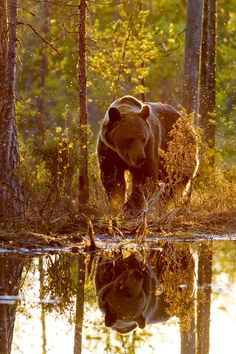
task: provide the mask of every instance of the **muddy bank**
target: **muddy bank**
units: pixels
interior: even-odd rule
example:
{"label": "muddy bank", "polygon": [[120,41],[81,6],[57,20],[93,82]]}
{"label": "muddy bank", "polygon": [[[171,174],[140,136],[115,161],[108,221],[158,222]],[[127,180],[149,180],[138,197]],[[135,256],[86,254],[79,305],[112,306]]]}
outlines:
{"label": "muddy bank", "polygon": [[236,233],[236,209],[230,211],[226,212],[208,214],[200,220],[191,220],[178,216],[174,219],[161,223],[156,222],[152,218],[145,220],[145,229],[143,229],[142,220],[138,219],[132,219],[124,221],[118,227],[116,223],[106,222],[99,222],[93,218],[87,222],[79,220],[70,220],[70,222],[66,222],[60,227],[52,227],[51,231],[49,226],[45,229],[42,225],[38,225],[36,230],[31,226],[30,231],[26,225],[21,225],[19,230],[12,225],[2,226],[0,230],[0,248],[7,250],[16,250],[23,248],[30,250],[40,249],[51,250],[62,249],[65,251],[78,252],[87,248],[91,245],[91,236],[98,245],[101,234],[103,238],[103,242],[111,243],[112,240],[119,243],[123,243],[127,241],[134,242],[141,228],[144,236],[142,240],[151,239],[155,240],[165,238],[182,238],[183,240],[187,237],[192,237],[193,240],[200,236],[207,239],[211,234],[229,236]]}

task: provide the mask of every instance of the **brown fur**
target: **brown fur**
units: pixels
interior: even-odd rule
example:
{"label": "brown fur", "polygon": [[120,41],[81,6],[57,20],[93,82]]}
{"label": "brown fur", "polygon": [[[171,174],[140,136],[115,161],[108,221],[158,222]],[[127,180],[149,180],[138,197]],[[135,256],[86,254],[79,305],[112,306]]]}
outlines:
{"label": "brown fur", "polygon": [[[137,211],[142,211],[145,207],[145,199],[148,193],[152,193],[154,187],[160,178],[164,183],[167,176],[164,165],[160,163],[159,148],[166,152],[169,139],[169,133],[180,115],[173,107],[165,104],[148,102],[143,103],[131,96],[124,96],[111,104],[105,116],[101,129],[98,140],[97,150],[102,182],[105,188],[111,206],[116,209],[123,205],[125,210],[130,212]],[[124,175],[125,171],[129,171],[132,177],[132,190],[129,199],[125,202],[125,198],[127,187]],[[189,179],[182,183],[187,183]]]}

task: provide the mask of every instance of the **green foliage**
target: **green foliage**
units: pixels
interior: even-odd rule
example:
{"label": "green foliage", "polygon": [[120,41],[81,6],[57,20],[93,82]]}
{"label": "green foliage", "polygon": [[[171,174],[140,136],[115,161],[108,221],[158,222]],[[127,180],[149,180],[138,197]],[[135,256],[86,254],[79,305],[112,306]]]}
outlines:
{"label": "green foliage", "polygon": [[[114,98],[125,93],[133,94],[144,99],[175,101],[179,103],[179,95],[182,87],[181,80],[183,50],[184,8],[182,1],[178,0],[173,11],[171,2],[163,3],[150,2],[141,6],[139,0],[130,3],[110,6],[89,3],[87,34],[88,86],[89,122],[97,130],[99,121],[107,107]],[[59,51],[60,56],[26,25],[19,26],[19,35],[21,42],[19,49],[19,55],[21,59],[21,72],[18,82],[18,97],[19,103],[18,118],[20,130],[25,139],[30,136],[42,133],[36,118],[41,114],[41,129],[49,129],[63,125],[62,114],[65,106],[69,104],[68,124],[72,121],[78,107],[76,70],[77,62],[77,19],[74,6],[58,6],[51,4],[37,3],[27,0],[24,4],[24,8],[30,9],[31,13],[20,8],[19,17],[22,22],[30,24]],[[45,6],[49,7],[45,14]],[[165,12],[165,16],[158,15]],[[27,135],[23,132],[28,129]],[[183,17],[179,17],[180,12]]]}
{"label": "green foliage", "polygon": [[[28,128],[29,131],[25,138],[43,133],[42,132],[37,121],[38,115],[42,115],[42,129],[45,130],[54,128],[59,125],[63,126],[63,113],[67,104],[70,103],[70,110],[68,114],[68,122],[72,122],[78,108],[76,88],[77,88],[76,73],[77,53],[73,51],[75,47],[75,39],[65,32],[63,28],[65,18],[70,15],[69,8],[45,3],[37,3],[27,0],[19,9],[19,20],[24,24],[19,26],[18,34],[21,44],[18,49],[20,60],[20,75],[17,82],[18,100],[18,107],[24,108],[24,112],[17,110],[17,115],[20,122],[20,131]],[[43,41],[41,37],[52,44],[58,50],[59,54]],[[70,30],[71,21],[70,19],[68,25]],[[27,25],[30,24],[31,28]]]}
{"label": "green foliage", "polygon": [[[154,22],[150,21],[151,15],[151,10],[141,10],[138,6],[131,8],[127,5],[120,5],[117,9],[117,18],[115,17],[110,20],[109,26],[104,27],[104,19],[99,17],[94,20],[91,32],[95,45],[88,58],[89,68],[89,83],[91,90],[90,98],[94,100],[97,104],[103,107],[105,102],[106,106],[117,97],[128,93],[145,99],[147,95],[153,96],[153,92],[150,92],[154,85],[155,90],[164,91],[164,88],[156,87],[156,82],[162,81],[163,76],[169,76],[174,71],[167,65],[166,56],[172,54],[172,66],[174,53],[179,47],[179,39],[176,30],[176,26],[172,23],[165,23],[164,29],[160,27],[156,17]],[[104,82],[107,89],[104,91]]]}
{"label": "green foliage", "polygon": [[101,87],[101,82],[105,82],[108,88],[107,92],[102,93],[107,96],[102,97],[101,103],[105,101],[107,103],[116,97],[127,92],[134,95],[137,95],[148,92],[148,88],[144,86],[144,81],[150,73],[150,63],[158,60],[158,50],[155,45],[154,36],[155,34],[153,26],[148,24],[148,19],[149,11],[136,11],[129,13],[126,12],[124,7],[120,7],[119,12],[119,18],[115,21],[113,21],[112,26],[106,27],[102,32],[100,20],[96,19],[93,26],[93,37],[98,45],[97,50],[93,52],[93,56],[89,56],[89,64],[91,68],[91,74],[94,80],[90,82],[91,91],[94,92],[95,87]]}

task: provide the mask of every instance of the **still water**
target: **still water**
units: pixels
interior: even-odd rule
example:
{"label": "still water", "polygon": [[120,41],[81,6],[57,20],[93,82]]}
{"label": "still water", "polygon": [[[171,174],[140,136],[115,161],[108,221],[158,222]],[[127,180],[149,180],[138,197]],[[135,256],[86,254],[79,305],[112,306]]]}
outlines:
{"label": "still water", "polygon": [[0,252],[0,354],[33,354],[124,353],[193,354],[191,353],[235,354],[236,302],[236,240],[202,240],[186,242],[161,240],[140,248],[120,247],[104,248],[92,253],[73,254],[60,252],[37,255],[19,253]]}

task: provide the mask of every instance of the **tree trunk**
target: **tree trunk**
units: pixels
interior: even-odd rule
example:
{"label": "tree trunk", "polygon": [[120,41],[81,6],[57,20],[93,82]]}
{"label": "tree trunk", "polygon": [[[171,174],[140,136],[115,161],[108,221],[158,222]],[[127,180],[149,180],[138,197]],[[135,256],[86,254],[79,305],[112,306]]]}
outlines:
{"label": "tree trunk", "polygon": [[89,191],[88,168],[88,148],[87,135],[88,137],[87,128],[88,121],[87,116],[87,91],[86,84],[87,86],[86,69],[86,24],[87,0],[81,0],[79,6],[79,56],[78,60],[79,68],[78,76],[79,94],[79,110],[80,120],[81,136],[80,153],[81,159],[80,163],[79,186],[78,200],[79,204],[86,204],[89,199]]}
{"label": "tree trunk", "polygon": [[200,120],[200,124],[203,129],[205,140],[210,148],[214,147],[215,143],[215,133],[216,129],[215,114],[215,103],[216,59],[216,0],[205,0],[204,5],[203,33],[202,40],[201,67],[201,75],[200,98],[200,108],[199,112],[201,117]]}
{"label": "tree trunk", "polygon": [[19,165],[19,148],[16,128],[15,109],[16,54],[17,37],[16,33],[17,19],[17,0],[0,0],[0,98],[0,183],[0,217],[19,216],[24,215],[25,209],[25,202],[18,176],[17,177],[16,170]]}
{"label": "tree trunk", "polygon": [[[42,46],[40,53],[39,71],[38,78],[38,84],[39,94],[37,97],[37,113],[35,119],[36,131],[37,133],[35,137],[35,141],[38,146],[41,147],[44,145],[45,135],[46,125],[45,127],[46,115],[46,107],[45,103],[46,93],[46,80],[48,68],[48,47]],[[49,10],[50,4],[46,2],[39,5],[39,9],[40,17],[42,25],[42,34],[46,40],[49,40],[50,25]]]}
{"label": "tree trunk", "polygon": [[185,51],[184,66],[183,89],[183,100],[182,104],[185,109],[189,112],[195,112],[195,122],[197,119],[198,106],[199,90],[199,70],[200,52],[201,44],[202,22],[203,0],[187,0],[187,19],[185,41]]}
{"label": "tree trunk", "polygon": [[[195,125],[199,124],[198,123],[199,87],[199,68],[201,47],[202,25],[203,0],[187,0],[187,14],[186,25],[185,46],[184,68],[183,83],[183,99],[182,104],[188,113],[194,112],[195,116]],[[196,324],[195,315],[191,322],[191,326],[189,331],[181,333],[181,354],[190,353],[195,353],[196,349],[196,334],[195,330]]]}
{"label": "tree trunk", "polygon": [[[195,315],[194,315],[191,321],[190,325],[190,329],[187,331],[181,331],[181,354],[195,354],[196,350],[196,334],[195,332],[196,328]],[[194,302],[195,300],[193,299],[192,301]]]}

